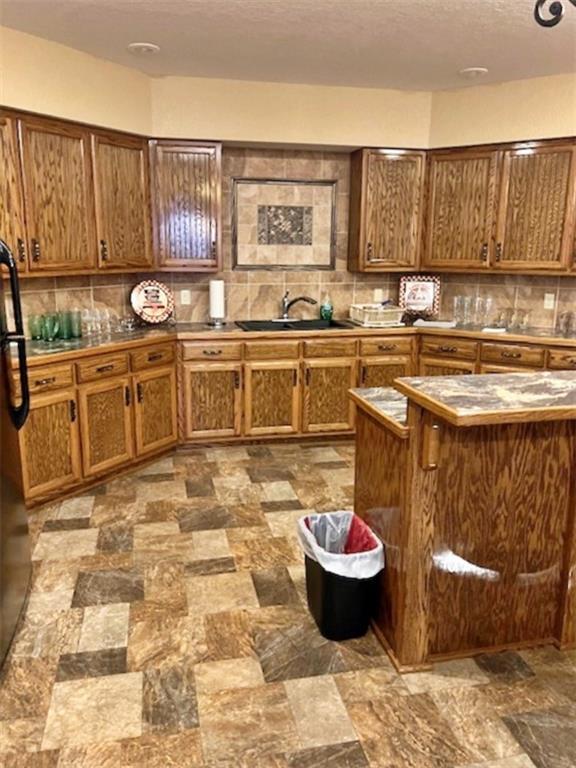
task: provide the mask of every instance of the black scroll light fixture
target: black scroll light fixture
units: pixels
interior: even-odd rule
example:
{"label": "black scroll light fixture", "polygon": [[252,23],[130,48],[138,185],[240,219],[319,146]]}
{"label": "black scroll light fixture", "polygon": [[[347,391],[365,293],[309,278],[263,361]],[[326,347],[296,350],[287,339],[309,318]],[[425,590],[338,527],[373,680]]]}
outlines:
{"label": "black scroll light fixture", "polygon": [[[566,0],[542,0],[537,0],[534,9],[534,17],[537,23],[544,27],[553,27],[560,23],[564,15],[564,7]],[[576,7],[576,0],[567,0],[569,2]]]}

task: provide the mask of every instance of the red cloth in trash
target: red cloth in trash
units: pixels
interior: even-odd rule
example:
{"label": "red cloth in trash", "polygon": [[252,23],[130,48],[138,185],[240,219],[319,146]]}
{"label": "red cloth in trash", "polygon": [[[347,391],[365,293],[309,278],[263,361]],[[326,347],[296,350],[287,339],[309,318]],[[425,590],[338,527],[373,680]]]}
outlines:
{"label": "red cloth in trash", "polygon": [[369,551],[377,547],[378,544],[370,529],[362,519],[354,514],[352,520],[344,550],[344,554],[351,554]]}

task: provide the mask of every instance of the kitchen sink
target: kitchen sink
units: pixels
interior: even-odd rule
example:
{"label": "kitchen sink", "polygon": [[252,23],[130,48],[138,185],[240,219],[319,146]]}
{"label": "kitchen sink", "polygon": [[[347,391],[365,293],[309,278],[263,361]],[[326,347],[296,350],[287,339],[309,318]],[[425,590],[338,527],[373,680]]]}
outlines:
{"label": "kitchen sink", "polygon": [[236,321],[236,325],[241,329],[245,331],[258,331],[262,332],[275,331],[305,331],[330,330],[352,328],[351,324],[345,321],[315,319],[305,320],[278,319],[280,320],[264,320],[242,321]]}

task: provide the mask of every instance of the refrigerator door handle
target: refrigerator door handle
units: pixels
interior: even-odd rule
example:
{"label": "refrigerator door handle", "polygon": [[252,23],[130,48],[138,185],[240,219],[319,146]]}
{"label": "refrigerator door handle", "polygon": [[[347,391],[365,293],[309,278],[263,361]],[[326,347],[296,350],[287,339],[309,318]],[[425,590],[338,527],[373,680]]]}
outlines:
{"label": "refrigerator door handle", "polygon": [[26,350],[21,307],[18,276],[16,263],[7,245],[0,239],[0,264],[4,264],[9,269],[9,274],[15,325],[15,333],[8,332],[3,335],[1,353],[5,355],[11,343],[17,344],[18,352],[18,366],[20,381],[21,402],[17,407],[10,402],[9,407],[9,415],[16,429],[20,429],[26,421],[30,407],[30,398],[26,354]]}

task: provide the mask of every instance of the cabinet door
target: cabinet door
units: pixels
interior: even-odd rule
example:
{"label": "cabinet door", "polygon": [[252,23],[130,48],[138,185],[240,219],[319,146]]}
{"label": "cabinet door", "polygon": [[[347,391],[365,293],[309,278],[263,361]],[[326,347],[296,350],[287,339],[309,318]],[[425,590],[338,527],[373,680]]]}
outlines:
{"label": "cabinet door", "polygon": [[81,468],[80,447],[76,399],[73,390],[32,397],[28,420],[19,434],[21,448],[24,491],[27,499],[34,498],[72,486],[81,480]]}
{"label": "cabinet door", "polygon": [[350,430],[354,427],[354,406],[349,396],[349,389],[354,387],[356,383],[356,361],[352,359],[310,360],[304,363],[304,369],[303,430],[307,432],[324,432]]}
{"label": "cabinet door", "polygon": [[476,369],[475,363],[449,359],[421,357],[419,367],[419,376],[446,376],[466,374],[474,374]]}
{"label": "cabinet door", "polygon": [[24,225],[24,219],[21,178],[17,145],[17,137],[15,121],[7,117],[0,115],[0,167],[2,171],[0,175],[0,236],[8,245],[17,261],[19,273],[27,268],[26,257],[26,239]]}
{"label": "cabinet door", "polygon": [[134,455],[132,428],[131,399],[130,381],[128,377],[123,377],[96,382],[82,386],[79,390],[80,421],[81,427],[83,462],[85,476],[90,476],[105,472],[132,459]]}
{"label": "cabinet door", "polygon": [[151,230],[149,210],[149,184],[146,140],[140,138],[120,137],[97,134],[92,136],[92,146],[94,165],[97,234],[99,249],[99,267],[104,268],[124,267],[145,268],[152,265],[150,242]]}
{"label": "cabinet door", "polygon": [[241,431],[241,380],[242,368],[240,363],[209,363],[205,364],[184,364],[184,398],[185,432],[187,438],[230,437],[239,435]]}
{"label": "cabinet door", "polygon": [[576,172],[576,149],[568,145],[561,147],[540,147],[532,149],[510,150],[504,153],[502,180],[495,260],[495,267],[503,269],[562,270],[567,268],[572,244],[572,229],[574,213],[574,183]]}
{"label": "cabinet door", "polygon": [[404,376],[410,376],[412,372],[412,358],[409,356],[389,356],[378,358],[365,358],[361,360],[361,371],[360,380],[361,386],[369,388],[374,387],[390,387],[396,378]]}
{"label": "cabinet door", "polygon": [[373,150],[364,150],[361,154],[361,169],[353,161],[352,172],[354,177],[361,173],[361,185],[353,178],[351,194],[351,216],[350,229],[351,267],[360,271],[386,271],[392,268],[404,269],[417,266],[421,233],[425,157],[424,153],[400,151],[388,152]]}
{"label": "cabinet door", "polygon": [[297,361],[283,361],[281,362],[253,362],[245,365],[245,431],[247,435],[287,434],[299,432],[300,391],[299,386],[299,366]]}
{"label": "cabinet door", "polygon": [[94,268],[96,264],[96,244],[94,222],[94,206],[88,132],[80,126],[27,118],[21,122],[21,137],[26,215],[30,254],[29,265],[32,271],[67,270],[77,270]]}
{"label": "cabinet door", "polygon": [[194,271],[216,271],[219,265],[221,236],[220,223],[221,149],[219,144],[200,145],[186,142],[152,142],[153,198],[154,203],[153,218],[156,254],[159,267],[184,269]]}
{"label": "cabinet door", "polygon": [[429,187],[424,265],[432,267],[469,268],[488,268],[492,238],[492,229],[495,217],[498,153],[494,151],[467,151],[461,152],[432,154],[429,163]]}
{"label": "cabinet door", "polygon": [[136,394],[135,411],[135,427],[136,449],[138,456],[175,444],[177,440],[177,406],[175,369],[171,367],[145,371],[134,377],[134,382]]}

